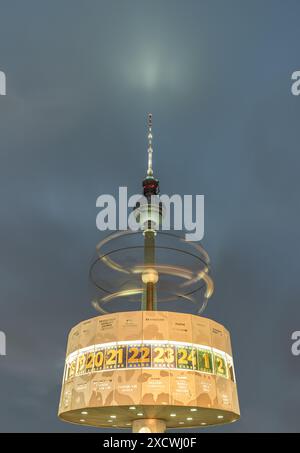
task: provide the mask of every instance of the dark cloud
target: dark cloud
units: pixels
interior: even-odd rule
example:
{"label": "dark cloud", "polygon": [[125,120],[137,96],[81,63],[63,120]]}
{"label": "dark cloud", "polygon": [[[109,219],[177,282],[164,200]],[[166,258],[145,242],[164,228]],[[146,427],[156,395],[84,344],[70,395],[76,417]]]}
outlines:
{"label": "dark cloud", "polygon": [[232,333],[242,415],[241,422],[214,431],[298,431],[300,360],[290,354],[290,332],[300,329],[299,280],[299,126],[300,100],[290,95],[290,74],[299,68],[299,2],[291,0],[288,4],[275,0],[258,1],[151,1],[91,1],[86,4],[75,0],[40,2],[31,0],[26,2],[2,1],[0,8],[0,69],[6,72],[8,96],[0,98],[1,166],[0,329],[7,333],[8,356],[0,359],[1,408],[0,431],[78,431],[86,429],[61,423],[56,417],[67,332],[77,322],[93,315],[87,279],[88,267],[100,234],[95,228],[96,198],[100,193],[117,193],[118,186],[127,185],[132,193],[138,192],[145,169],[145,120],[148,110],[154,114],[154,165],[160,178],[162,192],[205,194],[205,245],[211,256],[217,290],[206,314],[228,326]]}

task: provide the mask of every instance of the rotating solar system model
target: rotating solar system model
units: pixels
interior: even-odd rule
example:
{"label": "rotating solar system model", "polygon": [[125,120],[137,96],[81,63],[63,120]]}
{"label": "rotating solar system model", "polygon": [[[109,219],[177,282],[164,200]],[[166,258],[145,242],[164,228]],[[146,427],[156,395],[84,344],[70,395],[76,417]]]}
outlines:
{"label": "rotating solar system model", "polygon": [[[152,201],[159,192],[159,181],[153,176],[152,161],[152,118],[151,113],[148,117],[148,171],[143,183],[144,197],[136,204],[134,215],[141,228],[137,231],[128,230],[111,233],[96,246],[97,254],[90,268],[90,277],[97,290],[97,297],[91,302],[100,315],[80,323],[71,330],[68,339],[65,367],[58,415],[64,421],[84,425],[105,428],[125,428],[137,433],[161,433],[169,429],[206,427],[210,425],[219,425],[236,421],[240,415],[229,331],[217,322],[201,316],[213,291],[209,256],[199,243],[186,241],[181,235],[159,229],[164,213],[164,205]],[[124,308],[119,312],[120,305]]]}

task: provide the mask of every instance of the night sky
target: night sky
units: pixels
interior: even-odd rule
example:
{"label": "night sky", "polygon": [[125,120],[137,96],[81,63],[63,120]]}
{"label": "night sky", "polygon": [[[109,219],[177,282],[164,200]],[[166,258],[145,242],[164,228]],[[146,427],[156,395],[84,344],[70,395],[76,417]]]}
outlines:
{"label": "night sky", "polygon": [[154,166],[163,193],[205,194],[205,235],[203,243],[210,255],[216,288],[205,315],[225,325],[231,331],[241,410],[241,421],[207,432],[300,431],[300,358],[291,354],[291,333],[300,329],[299,240],[300,98],[291,95],[291,74],[300,68],[300,2],[296,0],[225,0],[80,1],[76,0],[28,1],[0,0],[0,68],[7,76],[7,96],[0,96],[0,187],[1,191],[0,246],[0,329],[7,335],[7,357],[0,357],[0,431],[96,432],[98,430],[62,423],[57,417],[67,335],[73,325],[96,314],[91,304],[88,270],[97,242],[105,235],[96,229],[96,198],[101,194],[117,194],[119,186],[127,186],[130,193],[139,193],[146,166],[146,114],[153,113],[154,145]]}

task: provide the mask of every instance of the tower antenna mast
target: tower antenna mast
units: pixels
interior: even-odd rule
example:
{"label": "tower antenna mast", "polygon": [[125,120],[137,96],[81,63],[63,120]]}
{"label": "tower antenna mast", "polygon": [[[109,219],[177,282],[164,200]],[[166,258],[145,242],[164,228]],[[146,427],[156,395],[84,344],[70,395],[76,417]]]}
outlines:
{"label": "tower antenna mast", "polygon": [[152,137],[153,139],[152,130],[152,115],[150,112],[148,115],[148,164],[147,175],[148,177],[152,177],[153,176],[152,159],[153,150],[152,145]]}
{"label": "tower antenna mast", "polygon": [[152,132],[152,114],[149,112],[147,121],[148,133],[147,137],[148,141],[148,162],[147,175],[143,183],[144,195],[147,199],[146,205],[141,207],[143,213],[144,235],[144,261],[145,271],[142,277],[144,288],[142,299],[142,309],[150,311],[157,309],[156,286],[158,279],[158,274],[155,269],[155,241],[156,229],[159,224],[159,209],[152,203],[153,201],[152,197],[158,195],[159,191],[159,181],[153,177],[152,156],[153,152],[152,141],[153,137]]}

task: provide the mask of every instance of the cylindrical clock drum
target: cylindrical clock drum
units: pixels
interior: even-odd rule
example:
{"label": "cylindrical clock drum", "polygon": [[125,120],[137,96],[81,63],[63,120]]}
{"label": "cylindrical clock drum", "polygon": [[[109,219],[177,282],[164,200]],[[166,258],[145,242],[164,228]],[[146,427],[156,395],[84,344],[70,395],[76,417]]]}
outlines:
{"label": "cylindrical clock drum", "polygon": [[230,337],[229,332],[221,325],[210,319],[190,314],[160,311],[132,311],[103,315],[84,321],[73,328],[69,334],[59,413],[60,418],[69,422],[98,427],[131,428],[136,432],[163,432],[169,428],[192,428],[229,423],[238,419],[240,415]]}

